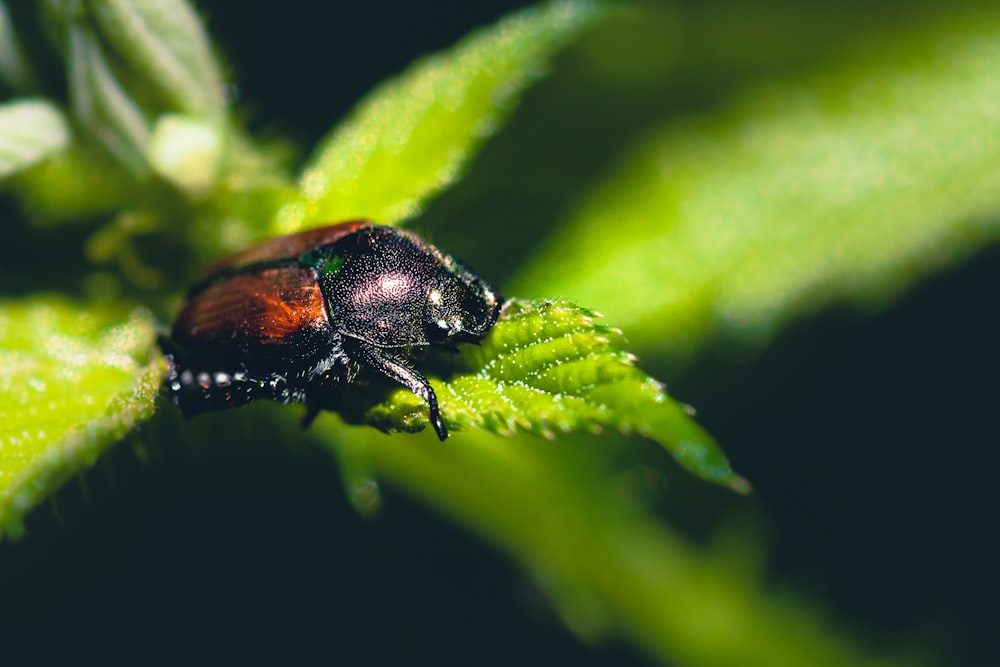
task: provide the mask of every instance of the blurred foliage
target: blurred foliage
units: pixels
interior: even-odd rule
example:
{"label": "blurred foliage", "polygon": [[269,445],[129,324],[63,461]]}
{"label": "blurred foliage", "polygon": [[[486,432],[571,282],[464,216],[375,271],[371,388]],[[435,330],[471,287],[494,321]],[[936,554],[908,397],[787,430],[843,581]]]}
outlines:
{"label": "blurred foliage", "polygon": [[[683,384],[736,448],[745,436],[733,425],[766,420],[780,431],[784,404],[760,407],[757,387],[782,383],[765,374],[767,350],[796,319],[859,305],[868,314],[896,299],[931,271],[958,264],[997,236],[997,127],[1000,92],[992,75],[998,56],[997,11],[988,4],[632,3],[606,10],[599,24],[579,30],[595,8],[572,2],[528,11],[420,61],[378,88],[330,134],[327,127],[376,81],[404,69],[410,58],[448,45],[499,11],[450,27],[435,8],[358,10],[358,17],[326,15],[329,21],[289,8],[285,17],[255,17],[248,32],[227,2],[203,3],[208,25],[238,72],[229,88],[195,17],[183,2],[46,3],[40,24],[31,7],[0,3],[0,118],[24,122],[23,105],[40,105],[25,125],[0,126],[2,183],[19,206],[8,213],[13,242],[0,249],[6,400],[28,401],[5,412],[1,460],[31,467],[33,460],[7,455],[39,425],[25,417],[41,399],[22,390],[42,376],[73,371],[62,355],[71,343],[80,367],[101,379],[70,385],[46,382],[46,404],[84,428],[43,451],[74,453],[58,456],[29,495],[0,496],[24,510],[151,410],[152,325],[147,317],[107,303],[142,303],[167,322],[182,289],[209,259],[265,235],[317,222],[313,215],[378,215],[383,221],[412,220],[434,243],[472,261],[506,295],[571,300],[607,314],[642,355],[640,367]],[[694,486],[640,439],[559,435],[554,441],[519,435],[507,440],[469,429],[443,444],[348,427],[326,414],[301,435],[293,424],[297,411],[258,406],[181,426],[168,410],[133,435],[161,451],[196,442],[238,472],[258,455],[267,486],[280,479],[267,460],[292,442],[312,442],[335,453],[352,504],[364,516],[381,515],[377,479],[413,495],[510,555],[530,573],[591,658],[629,637],[650,658],[671,665],[921,664],[963,643],[917,626],[938,627],[936,616],[895,624],[861,614],[852,624],[860,640],[845,640],[844,619],[778,590],[744,511],[715,533],[718,507],[736,504]],[[855,446],[840,465],[861,476],[873,457],[889,469],[904,465],[885,442],[872,442],[871,429],[843,443]],[[825,471],[793,466],[800,451],[822,442],[827,413],[783,456],[784,483],[808,486]],[[525,402],[488,418],[472,409],[458,424],[474,426],[477,418],[546,432],[556,421]],[[362,419],[395,428],[411,428],[421,407],[400,391]],[[495,376],[452,375],[440,394],[462,384],[452,409],[484,402],[491,388],[471,387]],[[591,407],[612,407],[615,417],[642,413],[632,394],[601,394]],[[588,366],[586,352],[560,356],[599,376],[602,363],[634,359],[617,347]],[[683,432],[697,427],[682,415],[656,438],[684,445]],[[765,357],[760,376],[717,360]],[[294,516],[271,517],[268,542],[280,542]],[[463,353],[483,370],[502,350],[490,347]],[[853,409],[847,396],[832,397],[825,406],[842,418]],[[831,506],[848,506],[847,488],[824,489]],[[318,144],[296,187],[292,163]],[[858,498],[861,513],[877,515],[878,498]],[[372,535],[345,522],[359,550]],[[807,337],[806,351],[823,339],[823,318]],[[354,564],[369,577],[396,581],[389,572]],[[407,608],[404,593],[385,591],[387,604]],[[33,296],[43,291],[71,294],[75,301]],[[692,456],[715,451],[702,435]],[[293,473],[282,488],[294,488],[309,476]],[[7,609],[9,617],[27,625],[35,617]],[[626,430],[645,426],[613,420],[602,422]],[[390,630],[434,614],[422,610]],[[440,640],[464,647],[458,630]],[[793,405],[790,387],[771,391]],[[525,91],[546,68],[554,76]],[[0,550],[31,549],[32,538]],[[351,579],[353,573],[332,568],[332,578]],[[879,569],[877,552],[863,566]]]}
{"label": "blurred foliage", "polygon": [[446,53],[420,60],[399,78],[389,81],[370,94],[354,113],[323,142],[301,178],[302,200],[289,203],[279,215],[276,232],[289,233],[318,220],[372,219],[388,225],[419,214],[422,202],[455,181],[461,168],[481,142],[496,131],[525,87],[540,76],[545,63],[563,43],[594,19],[597,7],[581,3],[556,3],[542,14],[524,13],[513,16],[488,30],[474,33]]}
{"label": "blurred foliage", "polygon": [[996,19],[976,13],[942,18],[894,36],[887,56],[878,57],[878,43],[867,41],[846,50],[841,62],[807,78],[758,88],[737,97],[710,118],[676,118],[643,134],[605,181],[533,255],[529,268],[513,281],[517,293],[568,294],[603,309],[633,332],[631,339],[644,347],[668,348],[677,358],[686,356],[711,334],[762,344],[791,316],[816,311],[831,301],[848,299],[865,304],[884,301],[931,269],[954,263],[999,234],[994,214],[1000,205],[1000,176],[995,168],[1000,136],[1000,86],[988,64],[1000,60],[997,34],[979,27]]}
{"label": "blurred foliage", "polygon": [[0,521],[5,532],[16,537],[23,532],[21,516],[62,483],[95,461],[108,442],[118,439],[152,414],[152,400],[158,391],[163,368],[162,359],[149,361],[156,326],[147,312],[135,311],[125,322],[122,313],[107,308],[83,310],[57,298],[39,296],[27,302],[3,302],[0,312],[0,363],[4,369],[0,389]]}

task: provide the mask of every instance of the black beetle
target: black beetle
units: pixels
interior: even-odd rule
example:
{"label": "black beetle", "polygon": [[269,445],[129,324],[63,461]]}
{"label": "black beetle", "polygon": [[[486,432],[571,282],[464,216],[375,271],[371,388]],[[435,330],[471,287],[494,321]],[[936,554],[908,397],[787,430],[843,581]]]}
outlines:
{"label": "black beetle", "polygon": [[371,368],[406,387],[428,403],[431,423],[441,441],[448,436],[433,390],[425,378],[410,366],[407,352],[413,347],[476,342],[487,334],[499,316],[501,300],[493,287],[453,259],[413,233],[364,221],[350,221],[273,239],[221,260],[191,289],[168,338],[160,341],[169,366],[163,390],[185,416],[242,405],[260,399],[307,404],[306,425],[322,410],[335,404],[335,392],[354,379],[361,367]]}

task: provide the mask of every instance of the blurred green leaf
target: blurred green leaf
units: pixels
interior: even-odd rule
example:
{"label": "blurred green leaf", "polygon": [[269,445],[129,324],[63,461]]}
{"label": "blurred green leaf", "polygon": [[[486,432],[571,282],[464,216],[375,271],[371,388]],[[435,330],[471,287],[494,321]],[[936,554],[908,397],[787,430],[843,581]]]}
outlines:
{"label": "blurred green leaf", "polygon": [[44,100],[26,99],[11,102],[0,106],[0,180],[30,167],[45,159],[66,149],[70,141],[70,132],[66,121],[59,109]]}
{"label": "blurred green leaf", "polygon": [[651,349],[681,360],[714,334],[763,343],[792,316],[814,312],[835,300],[876,305],[933,268],[955,263],[1000,231],[1000,80],[994,74],[1000,66],[1000,14],[984,8],[973,16],[943,18],[857,46],[848,62],[802,81],[766,85],[717,115],[671,121],[641,139],[608,181],[559,227],[509,291],[530,296],[564,294],[606,312],[627,331],[639,349]]}
{"label": "blurred green leaf", "polygon": [[134,179],[141,180],[148,174],[149,168],[145,159],[151,130],[149,121],[140,104],[124,86],[110,67],[100,42],[88,26],[70,22],[67,28],[67,34],[71,98],[75,117],[89,130],[89,135],[109,151]]}
{"label": "blurred green leaf", "polygon": [[206,122],[199,118],[177,114],[164,114],[155,124],[151,138],[148,158],[152,167],[158,174],[190,195],[206,193],[215,185],[223,153],[223,136],[216,124]]}
{"label": "blurred green leaf", "polygon": [[413,494],[512,555],[543,584],[570,625],[586,641],[597,642],[610,630],[629,636],[662,663],[693,666],[766,665],[773,667],[834,667],[908,664],[900,659],[867,657],[829,629],[806,607],[762,589],[755,572],[733,572],[726,554],[695,547],[664,523],[636,509],[603,467],[579,450],[582,443],[569,438],[546,441],[528,437],[499,438],[479,431],[459,434],[445,441],[400,442],[398,437],[372,435],[358,429],[344,429],[337,420],[321,417],[308,433],[318,445],[332,448],[341,460]]}
{"label": "blurred green leaf", "polygon": [[147,156],[154,124],[164,114],[181,113],[220,132],[225,121],[226,104],[219,69],[197,16],[185,0],[103,0],[99,2],[61,2],[53,0],[43,4],[47,26],[64,49],[73,111],[80,123],[90,131],[86,137],[104,146],[135,179],[140,181],[149,175]]}
{"label": "blurred green leaf", "polygon": [[10,13],[5,2],[0,1],[0,82],[6,83],[13,90],[21,94],[28,92],[33,87],[35,80],[35,75],[26,59],[12,23]]}
{"label": "blurred green leaf", "polygon": [[162,376],[162,359],[148,360],[155,336],[155,324],[147,313],[137,310],[125,319],[120,310],[79,307],[61,299],[37,297],[29,302],[6,301],[0,304],[0,534],[21,535],[24,514],[74,474],[93,463],[102,451],[151,414]]}
{"label": "blurred green leaf", "polygon": [[158,89],[167,102],[166,110],[177,111],[206,120],[220,120],[225,109],[221,75],[201,23],[189,4],[183,0],[102,0],[89,4],[101,37],[118,55],[137,79]]}
{"label": "blurred green leaf", "polygon": [[303,224],[365,218],[389,225],[418,214],[424,201],[452,183],[480,143],[499,128],[524,88],[542,74],[546,62],[558,48],[597,16],[597,7],[583,0],[572,0],[532,8],[505,19],[493,27],[472,34],[448,52],[424,58],[398,78],[382,84],[324,141],[301,180],[302,199],[281,209],[273,233],[297,231]]}
{"label": "blurred green leaf", "polygon": [[[510,436],[519,428],[552,439],[557,432],[585,431],[598,432],[608,426],[624,433],[634,432],[662,443],[681,464],[697,475],[744,493],[750,490],[746,481],[734,473],[714,441],[691,420],[685,408],[666,396],[663,385],[634,367],[634,357],[624,350],[621,331],[601,323],[602,315],[562,302],[528,302],[515,300],[506,304],[502,317],[480,347],[466,346],[461,353],[476,371],[455,376],[435,387],[443,416],[451,427],[480,428]],[[383,430],[421,430],[427,422],[427,405],[410,391],[395,391],[388,401],[369,410],[365,417]]]}
{"label": "blurred green leaf", "polygon": [[72,142],[67,150],[57,153],[26,171],[17,174],[12,180],[11,190],[17,197],[29,220],[39,227],[67,224],[85,225],[97,216],[114,214],[125,205],[134,204],[139,196],[136,185],[101,147]]}

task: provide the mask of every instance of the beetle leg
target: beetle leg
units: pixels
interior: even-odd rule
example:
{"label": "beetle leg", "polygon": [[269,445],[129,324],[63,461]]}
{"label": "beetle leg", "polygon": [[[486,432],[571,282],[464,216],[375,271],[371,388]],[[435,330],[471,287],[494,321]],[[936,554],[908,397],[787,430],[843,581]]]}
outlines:
{"label": "beetle leg", "polygon": [[418,372],[407,365],[404,360],[383,348],[378,347],[363,341],[355,341],[358,354],[364,362],[389,378],[401,384],[409,389],[428,404],[430,421],[439,439],[443,441],[448,437],[448,432],[441,417],[435,392],[426,379]]}
{"label": "beetle leg", "polygon": [[306,412],[301,421],[301,427],[305,429],[309,428],[320,413],[322,411],[320,407],[306,402]]}

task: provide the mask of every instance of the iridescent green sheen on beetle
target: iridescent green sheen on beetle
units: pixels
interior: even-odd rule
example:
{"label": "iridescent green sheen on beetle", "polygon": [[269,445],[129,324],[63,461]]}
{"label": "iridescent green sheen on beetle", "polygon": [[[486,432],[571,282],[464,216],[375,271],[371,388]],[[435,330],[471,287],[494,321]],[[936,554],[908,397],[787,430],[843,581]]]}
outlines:
{"label": "iridescent green sheen on beetle", "polygon": [[168,337],[160,340],[169,368],[163,390],[185,416],[238,406],[260,399],[307,405],[306,425],[323,409],[335,409],[338,393],[364,369],[371,369],[408,388],[428,404],[430,421],[441,441],[448,437],[433,388],[408,360],[413,348],[480,341],[500,316],[501,299],[492,286],[451,257],[409,232],[364,221],[351,221],[277,238],[232,255],[216,264],[190,291]]}

